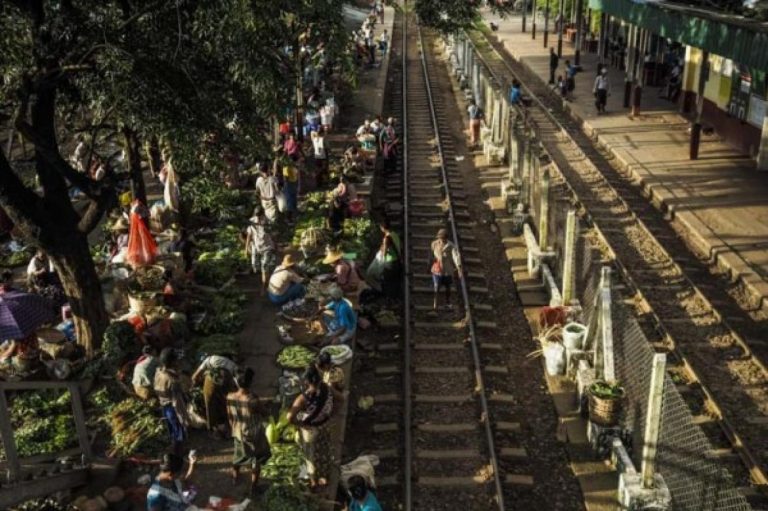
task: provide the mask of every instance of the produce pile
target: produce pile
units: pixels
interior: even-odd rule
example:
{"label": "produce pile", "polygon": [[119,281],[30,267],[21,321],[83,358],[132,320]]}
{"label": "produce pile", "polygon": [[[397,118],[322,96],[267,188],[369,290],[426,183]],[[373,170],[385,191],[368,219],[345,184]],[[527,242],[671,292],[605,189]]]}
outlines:
{"label": "produce pile", "polygon": [[113,406],[107,418],[111,433],[111,445],[110,456],[128,456],[140,453],[155,455],[167,446],[167,432],[162,420],[158,415],[158,404],[153,400],[146,402],[130,397]]}
{"label": "produce pile", "polygon": [[315,360],[315,353],[306,347],[298,345],[284,347],[277,355],[277,364],[282,367],[288,369],[303,369],[309,366]]}
{"label": "produce pile", "polygon": [[245,294],[231,289],[226,289],[213,294],[209,294],[195,300],[193,307],[200,315],[199,321],[193,322],[193,333],[202,336],[206,336],[218,333],[235,334],[242,330],[244,323],[244,317],[243,306],[247,300]]}
{"label": "produce pile", "polygon": [[314,496],[302,490],[300,487],[291,485],[272,485],[266,492],[264,496],[265,509],[272,511],[317,511],[321,508],[316,496]]}
{"label": "produce pile", "polygon": [[0,251],[0,267],[11,268],[26,265],[32,257],[33,253],[31,249],[27,248],[18,251],[4,250]]}
{"label": "produce pile", "polygon": [[16,446],[19,456],[23,457],[41,454],[55,453],[76,446],[77,442],[71,405],[70,391],[42,390],[20,392],[10,401],[11,417],[11,423],[15,434]]}

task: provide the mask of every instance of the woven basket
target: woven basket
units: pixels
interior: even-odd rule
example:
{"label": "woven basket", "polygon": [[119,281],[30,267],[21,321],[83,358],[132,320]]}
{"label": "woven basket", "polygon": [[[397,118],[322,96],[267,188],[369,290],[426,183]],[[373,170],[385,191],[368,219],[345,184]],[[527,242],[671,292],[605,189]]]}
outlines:
{"label": "woven basket", "polygon": [[619,421],[623,407],[624,394],[623,389],[620,397],[607,399],[593,395],[590,391],[587,391],[589,416],[590,421],[601,426],[608,427],[616,425]]}

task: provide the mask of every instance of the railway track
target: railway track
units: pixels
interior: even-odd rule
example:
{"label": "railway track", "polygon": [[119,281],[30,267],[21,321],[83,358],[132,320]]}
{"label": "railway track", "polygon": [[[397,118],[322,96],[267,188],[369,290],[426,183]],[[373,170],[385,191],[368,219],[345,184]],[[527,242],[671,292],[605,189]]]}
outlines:
{"label": "railway track", "polygon": [[572,201],[594,232],[603,250],[624,279],[645,330],[657,350],[670,354],[669,371],[697,420],[740,485],[765,491],[768,478],[768,369],[746,340],[765,336],[765,327],[753,320],[725,290],[723,281],[712,275],[706,265],[697,259],[679,238],[669,222],[628,178],[610,164],[610,157],[595,146],[563,108],[553,92],[526,68],[501,51],[483,34],[474,30],[469,35],[486,67],[502,86],[508,87],[513,77],[521,81],[533,104],[524,109],[527,117],[536,127],[537,134],[571,192]]}

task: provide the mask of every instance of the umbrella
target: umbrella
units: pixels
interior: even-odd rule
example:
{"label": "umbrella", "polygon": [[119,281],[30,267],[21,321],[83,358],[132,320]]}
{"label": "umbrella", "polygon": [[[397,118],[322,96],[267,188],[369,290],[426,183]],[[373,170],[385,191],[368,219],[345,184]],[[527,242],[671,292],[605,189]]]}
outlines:
{"label": "umbrella", "polygon": [[40,295],[15,291],[0,294],[0,339],[22,339],[42,325],[55,320],[55,314],[50,302]]}

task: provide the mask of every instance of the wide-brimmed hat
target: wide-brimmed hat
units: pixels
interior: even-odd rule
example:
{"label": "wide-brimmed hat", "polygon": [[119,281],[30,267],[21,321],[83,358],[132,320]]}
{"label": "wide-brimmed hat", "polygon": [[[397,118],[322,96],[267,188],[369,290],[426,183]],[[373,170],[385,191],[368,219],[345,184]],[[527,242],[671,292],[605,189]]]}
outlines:
{"label": "wide-brimmed hat", "polygon": [[129,225],[127,220],[121,215],[112,225],[110,229],[116,232],[129,230]]}
{"label": "wide-brimmed hat", "polygon": [[442,228],[438,230],[437,233],[436,237],[439,238],[447,238],[448,236],[447,229],[443,228]]}
{"label": "wide-brimmed hat", "polygon": [[285,267],[289,267],[294,266],[297,262],[295,257],[291,254],[286,254],[283,259],[281,265],[281,266]]}
{"label": "wide-brimmed hat", "polygon": [[322,261],[323,264],[332,264],[341,259],[343,256],[342,252],[333,250],[332,250],[327,253],[325,257]]}

